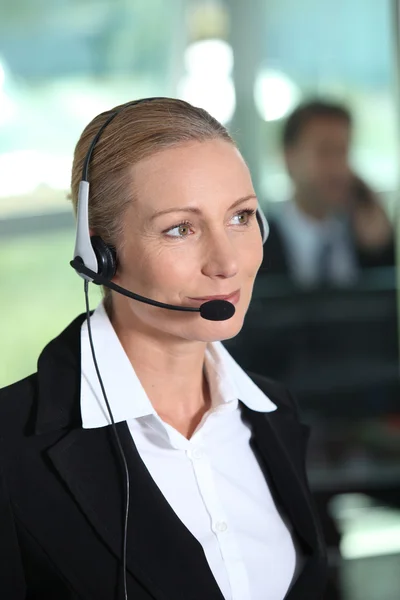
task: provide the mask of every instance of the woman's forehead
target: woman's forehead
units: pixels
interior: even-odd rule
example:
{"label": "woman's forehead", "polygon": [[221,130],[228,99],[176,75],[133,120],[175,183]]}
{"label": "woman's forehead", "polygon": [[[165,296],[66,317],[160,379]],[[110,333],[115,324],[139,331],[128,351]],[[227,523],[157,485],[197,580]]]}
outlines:
{"label": "woman's forehead", "polygon": [[173,200],[174,204],[182,202],[212,201],[226,197],[228,202],[232,202],[239,197],[253,192],[250,173],[242,157],[234,145],[222,140],[211,140],[204,142],[196,142],[167,149],[138,163],[133,170],[133,181],[135,189],[135,196],[138,202],[150,209],[158,208],[163,209]]}

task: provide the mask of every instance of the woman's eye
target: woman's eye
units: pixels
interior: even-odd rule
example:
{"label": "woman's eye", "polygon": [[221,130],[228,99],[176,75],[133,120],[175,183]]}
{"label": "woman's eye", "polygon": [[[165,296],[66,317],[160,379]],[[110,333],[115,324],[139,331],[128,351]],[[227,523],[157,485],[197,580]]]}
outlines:
{"label": "woman's eye", "polygon": [[241,212],[234,215],[233,218],[234,224],[239,225],[247,225],[250,221],[251,217],[255,214],[255,211],[251,210],[246,210]]}
{"label": "woman's eye", "polygon": [[182,224],[177,225],[170,229],[165,232],[168,236],[175,237],[186,237],[191,234],[189,233],[191,232],[189,224],[185,223],[180,223]]}

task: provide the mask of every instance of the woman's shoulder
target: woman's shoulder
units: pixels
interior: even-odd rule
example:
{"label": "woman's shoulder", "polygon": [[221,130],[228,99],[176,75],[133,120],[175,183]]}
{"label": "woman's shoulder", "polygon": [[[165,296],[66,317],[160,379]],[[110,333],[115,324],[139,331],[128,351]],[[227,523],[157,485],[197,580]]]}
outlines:
{"label": "woman's shoulder", "polygon": [[23,379],[0,389],[0,430],[7,431],[13,424],[17,425],[19,423],[26,421],[33,407],[37,392],[37,372]]}
{"label": "woman's shoulder", "polygon": [[0,432],[6,431],[11,427],[24,427],[24,423],[28,423],[34,419],[38,404],[39,395],[50,394],[50,383],[52,383],[51,392],[57,398],[57,389],[59,390],[79,371],[80,343],[80,329],[86,315],[82,313],[57,336],[48,343],[41,352],[38,359],[38,371],[0,390]]}
{"label": "woman's shoulder", "polygon": [[18,399],[23,399],[32,398],[35,393],[37,382],[37,373],[34,373],[18,381],[4,387],[0,389],[0,410],[4,410],[6,405],[11,402],[13,404]]}

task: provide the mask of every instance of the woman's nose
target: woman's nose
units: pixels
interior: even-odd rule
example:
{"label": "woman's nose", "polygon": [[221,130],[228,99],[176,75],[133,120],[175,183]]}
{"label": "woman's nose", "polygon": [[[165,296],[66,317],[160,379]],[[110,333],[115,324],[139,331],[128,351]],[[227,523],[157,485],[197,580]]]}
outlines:
{"label": "woman's nose", "polygon": [[227,234],[217,234],[207,239],[203,254],[203,264],[202,273],[208,277],[221,278],[230,278],[235,276],[238,271],[238,263],[237,250]]}

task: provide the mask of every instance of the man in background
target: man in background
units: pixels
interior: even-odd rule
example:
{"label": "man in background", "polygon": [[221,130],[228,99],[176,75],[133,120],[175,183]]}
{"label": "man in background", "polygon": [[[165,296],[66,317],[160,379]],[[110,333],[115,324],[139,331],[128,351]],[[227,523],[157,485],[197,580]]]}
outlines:
{"label": "man in background", "polygon": [[[297,287],[309,290],[320,286],[347,287],[355,284],[362,271],[376,267],[392,267],[395,263],[394,231],[374,192],[350,169],[349,158],[352,129],[352,116],[344,106],[318,100],[301,105],[288,117],[283,130],[282,143],[286,167],[293,184],[293,196],[288,202],[276,204],[276,214],[269,216],[270,234],[264,248],[262,270],[266,273],[286,275]],[[271,331],[277,333],[268,352],[258,346],[257,355],[264,365],[250,368],[275,377],[274,368],[281,368],[280,380],[291,382],[294,392],[300,396],[300,405],[307,406],[308,396],[314,388],[315,373],[327,364],[331,367],[331,374],[326,376],[325,386],[327,394],[339,380],[344,390],[354,386],[354,399],[365,393],[364,388],[348,381],[343,373],[343,356],[349,366],[354,357],[356,366],[362,360],[359,356],[349,357],[344,330],[350,321],[336,319],[335,329],[324,329],[320,324],[317,331],[306,317],[305,330],[297,328],[304,314],[299,307],[298,318],[285,322],[280,313],[282,332],[277,326]],[[318,494],[316,500],[330,555],[336,559],[331,563],[330,578],[326,598],[331,600],[340,598],[338,572],[340,535],[328,509],[330,495]],[[304,369],[303,387],[296,388],[293,376],[300,363]],[[340,395],[340,386],[336,395],[339,413],[341,402],[347,402],[348,397]],[[325,390],[320,391],[321,415],[324,411]],[[294,294],[292,317],[299,305],[299,299]],[[380,402],[385,396],[386,389],[383,382],[378,397]],[[322,425],[317,420],[313,425],[314,434]],[[330,435],[326,424],[322,435]],[[291,339],[294,343],[288,347],[286,339]],[[282,338],[285,345],[279,346]],[[269,330],[267,338],[272,339]]]}
{"label": "man in background", "polygon": [[262,269],[274,274],[287,274],[295,283],[305,287],[324,285],[352,285],[362,270],[374,267],[393,266],[395,261],[394,239],[392,227],[384,211],[372,190],[358,177],[353,173],[349,164],[349,153],[352,129],[352,117],[344,106],[322,101],[313,101],[299,106],[288,118],[283,131],[283,149],[286,166],[294,188],[293,198],[282,206],[280,212],[270,220],[270,236],[264,248],[264,258]]}

